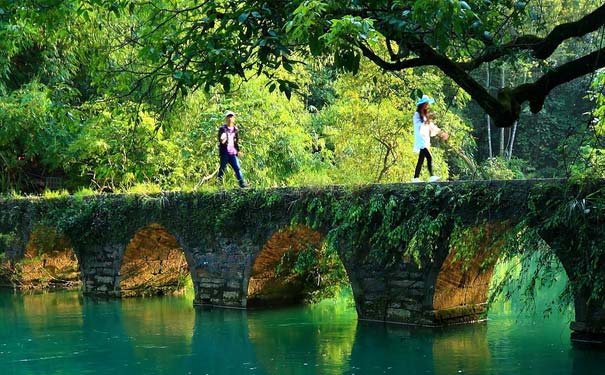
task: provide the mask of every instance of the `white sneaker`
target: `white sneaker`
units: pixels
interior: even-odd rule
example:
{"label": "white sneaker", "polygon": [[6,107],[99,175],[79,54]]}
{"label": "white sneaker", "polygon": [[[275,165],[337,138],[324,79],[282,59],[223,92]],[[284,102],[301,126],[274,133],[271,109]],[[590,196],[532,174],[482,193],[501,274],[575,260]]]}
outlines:
{"label": "white sneaker", "polygon": [[413,178],[412,181],[412,183],[418,183],[423,182],[418,178]]}
{"label": "white sneaker", "polygon": [[429,182],[436,182],[440,180],[440,177],[438,176],[432,176],[429,178]]}

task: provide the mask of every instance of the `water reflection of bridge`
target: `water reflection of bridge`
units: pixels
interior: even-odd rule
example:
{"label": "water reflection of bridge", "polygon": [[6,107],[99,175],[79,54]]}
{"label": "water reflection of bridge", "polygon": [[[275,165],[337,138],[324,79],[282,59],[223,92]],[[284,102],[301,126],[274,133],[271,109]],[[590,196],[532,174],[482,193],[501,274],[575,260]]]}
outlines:
{"label": "water reflection of bridge", "polygon": [[111,373],[190,373],[228,374],[241,373],[282,374],[299,373],[324,374],[429,373],[433,374],[506,372],[518,373],[547,366],[544,371],[580,374],[591,373],[600,368],[601,355],[585,351],[571,350],[569,343],[561,342],[560,323],[551,328],[538,324],[539,334],[515,336],[534,324],[530,321],[522,322],[509,321],[516,329],[509,325],[489,324],[464,325],[441,330],[355,321],[355,312],[338,304],[334,305],[335,311],[321,307],[256,311],[237,309],[194,309],[186,298],[151,298],[131,300],[95,300],[81,297],[78,292],[36,294],[16,294],[0,291],[0,336],[2,343],[0,370],[1,374],[42,373],[55,374],[87,373],[102,370]]}
{"label": "water reflection of bridge", "polygon": [[[151,280],[136,274],[142,267],[150,274],[177,274],[177,286],[183,272],[191,274],[195,291],[195,303],[246,308],[250,297],[268,300],[297,292],[293,285],[266,277],[285,252],[292,249],[291,243],[318,245],[330,238],[339,255],[350,279],[359,319],[410,323],[430,326],[475,320],[485,315],[487,291],[493,268],[502,247],[513,229],[533,230],[545,246],[557,256],[571,281],[583,286],[574,290],[576,321],[572,325],[573,337],[600,341],[605,331],[605,314],[602,295],[599,299],[585,279],[603,280],[603,245],[579,241],[575,238],[599,238],[603,231],[604,201],[601,183],[582,186],[556,181],[529,181],[448,183],[425,185],[377,185],[354,188],[277,189],[265,191],[235,191],[214,193],[164,193],[154,196],[104,195],[81,198],[1,200],[0,245],[13,262],[25,256],[31,233],[41,226],[54,226],[72,247],[77,257],[84,293],[107,296],[121,296],[128,275],[137,278],[128,288],[150,284]],[[553,221],[553,211],[569,206],[569,216],[577,215],[594,224],[579,227],[561,217]],[[458,251],[462,245],[473,250],[462,254]],[[174,258],[181,253],[186,262]]]}

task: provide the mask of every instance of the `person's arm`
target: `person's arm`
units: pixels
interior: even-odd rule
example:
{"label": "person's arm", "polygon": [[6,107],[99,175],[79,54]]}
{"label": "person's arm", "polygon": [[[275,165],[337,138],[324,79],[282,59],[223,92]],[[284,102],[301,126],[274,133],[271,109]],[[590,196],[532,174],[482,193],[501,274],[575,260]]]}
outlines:
{"label": "person's arm", "polygon": [[227,141],[227,135],[223,127],[221,126],[218,131],[218,137],[219,141],[221,144],[225,144]]}
{"label": "person's arm", "polygon": [[433,123],[431,121],[430,126],[430,132],[431,136],[439,136],[441,139],[446,140],[449,138],[449,135]]}
{"label": "person's arm", "polygon": [[431,122],[429,125],[430,127],[431,137],[437,136],[445,141],[446,140],[449,138],[449,135],[438,127],[438,126]]}

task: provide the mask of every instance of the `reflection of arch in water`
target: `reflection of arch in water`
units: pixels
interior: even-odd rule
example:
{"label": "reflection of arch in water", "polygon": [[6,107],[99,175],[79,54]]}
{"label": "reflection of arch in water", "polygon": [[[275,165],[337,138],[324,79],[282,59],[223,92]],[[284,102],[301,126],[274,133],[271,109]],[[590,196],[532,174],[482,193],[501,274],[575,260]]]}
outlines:
{"label": "reflection of arch in water", "polygon": [[434,331],[429,329],[399,325],[384,325],[373,322],[361,321],[357,324],[356,335],[349,362],[351,368],[359,370],[354,373],[363,373],[370,372],[361,370],[373,369],[375,373],[400,374],[433,374],[432,361],[432,341],[434,337]]}
{"label": "reflection of arch in water", "polygon": [[62,323],[70,327],[70,331],[63,334],[76,334],[83,324],[82,317],[82,306],[83,302],[81,294],[76,291],[62,291],[54,293],[21,293],[13,295],[12,298],[16,299],[13,306],[15,312],[28,322],[28,327],[34,337],[48,337],[48,327],[57,324],[57,318],[61,319]]}
{"label": "reflection of arch in water", "polygon": [[329,297],[338,291],[339,287],[349,283],[347,273],[339,256],[334,249],[328,248],[320,233],[303,225],[293,226],[277,231],[265,244],[254,260],[246,288],[247,292],[247,307],[296,304],[309,299],[317,300],[318,297]]}
{"label": "reflection of arch in water", "polygon": [[[472,227],[453,234],[449,252],[436,278],[433,305],[436,316],[441,319],[441,323],[456,322],[486,317],[489,297],[498,299],[496,306],[505,309],[504,316],[500,311],[490,317],[498,319],[498,325],[482,324],[449,328],[436,333],[433,342],[434,374],[446,374],[461,368],[480,369],[493,368],[498,362],[498,349],[493,348],[488,333],[493,329],[491,336],[507,342],[507,335],[513,335],[519,324],[515,319],[528,319],[526,315],[520,315],[528,302],[523,295],[529,286],[536,286],[531,300],[536,304],[534,313],[542,319],[544,311],[553,303],[559,303],[556,299],[567,281],[567,274],[560,259],[544,240],[529,228],[512,228],[508,222],[492,222],[480,227]],[[546,332],[535,334],[536,340],[560,343],[560,330],[555,332],[555,336],[549,336]],[[520,253],[510,259],[506,257],[509,253],[503,251],[505,246],[516,246]],[[524,348],[520,346],[516,354],[520,358],[526,357]],[[552,321],[553,326],[567,327],[568,322]],[[458,244],[463,244],[468,251],[466,255],[459,251]],[[569,318],[555,314],[554,319]],[[513,242],[522,239],[518,244]]]}
{"label": "reflection of arch in water", "polygon": [[342,374],[350,370],[349,361],[354,343],[358,323],[355,310],[345,301],[334,302],[330,300],[310,306],[248,312],[247,324],[249,337],[255,352],[258,363],[263,373],[272,374],[293,373],[295,368],[308,359],[312,361],[309,366],[314,366],[313,373],[322,374]]}
{"label": "reflection of arch in water", "polygon": [[81,277],[79,269],[79,263],[71,241],[64,234],[57,232],[55,228],[43,226],[37,226],[31,231],[22,259],[15,264],[16,282],[21,289],[54,289],[59,288],[64,289],[77,288],[81,287]]}
{"label": "reflection of arch in water", "polygon": [[[83,318],[82,309],[83,299],[79,291],[58,291],[51,293],[9,293],[5,291],[0,291],[0,336],[2,340],[2,361],[0,361],[0,374],[65,374],[65,360],[74,356],[74,352],[82,350],[82,338]],[[68,360],[70,364],[70,371],[80,373],[87,369],[78,367],[82,363]]]}
{"label": "reflection of arch in water", "polygon": [[189,282],[190,274],[186,258],[183,251],[176,238],[172,235],[162,226],[158,224],[152,224],[138,230],[127,245],[122,260],[120,271],[120,288],[122,297],[140,296],[163,295],[181,293]]}
{"label": "reflection of arch in water", "polygon": [[[527,286],[519,283],[533,283],[539,275],[537,267],[529,268],[528,264],[535,261],[536,257],[541,259],[541,265],[547,266],[567,280],[567,276],[560,260],[544,241],[536,236],[530,237],[532,242],[524,242],[525,246],[533,247],[525,251],[523,256],[515,258],[518,266],[520,258],[524,267],[516,269],[508,267],[506,271],[506,279],[501,275],[494,277],[494,270],[497,264],[501,264],[502,250],[510,239],[525,235],[525,233],[512,233],[509,222],[489,223],[482,227],[473,227],[453,234],[449,253],[443,262],[434,280],[435,289],[432,298],[432,305],[436,320],[440,324],[456,323],[464,321],[471,321],[487,317],[487,304],[490,291],[500,292],[508,284],[496,285],[502,280],[519,284],[512,287],[521,289]],[[457,247],[461,244],[467,249],[463,252]],[[495,285],[493,279],[497,279]]]}
{"label": "reflection of arch in water", "polygon": [[126,336],[133,342],[132,349],[133,360],[143,362],[149,369],[149,374],[154,372],[177,373],[182,371],[182,358],[191,355],[192,333],[194,329],[196,312],[192,306],[191,301],[182,297],[165,297],[163,298],[137,299],[125,299],[120,301],[120,315]]}
{"label": "reflection of arch in water", "polygon": [[489,346],[487,333],[488,325],[484,323],[482,324],[464,325],[452,327],[442,330],[432,332],[433,336],[432,345],[433,373],[437,375],[455,373],[463,369],[475,370],[478,373],[486,372],[487,369],[493,368],[492,363],[492,357]]}
{"label": "reflection of arch in water", "polygon": [[248,312],[244,309],[219,309],[203,310],[195,309],[195,324],[193,332],[191,350],[192,354],[186,357],[184,368],[179,370],[180,373],[205,374],[229,374],[260,373],[252,370],[256,367],[256,358],[248,337],[246,318]]}

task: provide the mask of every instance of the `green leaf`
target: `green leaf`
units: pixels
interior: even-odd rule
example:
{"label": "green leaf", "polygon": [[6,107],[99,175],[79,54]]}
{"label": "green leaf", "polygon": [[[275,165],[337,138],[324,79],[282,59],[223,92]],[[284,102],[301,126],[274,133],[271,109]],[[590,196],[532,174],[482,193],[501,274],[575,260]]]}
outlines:
{"label": "green leaf", "polygon": [[465,1],[460,1],[459,4],[461,8],[467,10],[471,10],[471,8],[467,2]]}
{"label": "green leaf", "polygon": [[239,23],[244,23],[248,18],[250,14],[250,13],[245,12],[241,14],[237,19]]}

